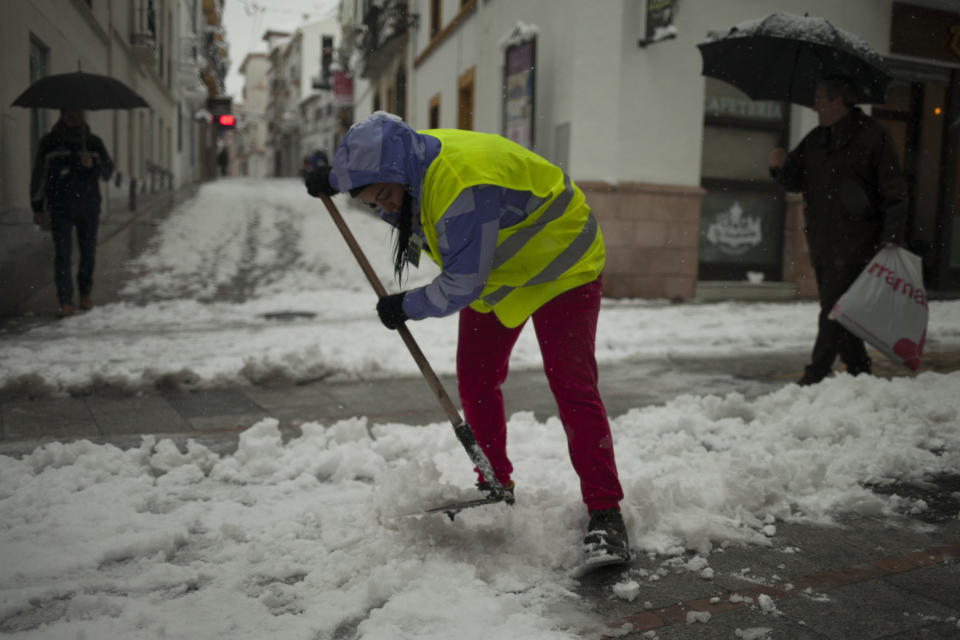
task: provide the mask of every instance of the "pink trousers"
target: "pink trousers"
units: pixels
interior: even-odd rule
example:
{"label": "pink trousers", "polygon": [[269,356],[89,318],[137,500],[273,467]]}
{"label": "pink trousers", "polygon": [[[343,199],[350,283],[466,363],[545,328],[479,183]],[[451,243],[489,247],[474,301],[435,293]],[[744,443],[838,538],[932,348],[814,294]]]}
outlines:
{"label": "pink trousers", "polygon": [[[597,280],[561,294],[537,310],[532,317],[543,360],[544,370],[559,410],[559,416],[565,429],[571,462],[580,479],[582,497],[589,510],[617,508],[623,495],[617,472],[609,423],[597,386],[598,375],[595,354],[595,337],[601,297],[601,282]],[[504,327],[493,313],[479,313],[467,307],[460,312],[457,360],[458,390],[465,417],[500,482],[509,483],[513,468],[506,451],[507,437],[505,416],[501,386],[507,378],[509,358],[513,347],[524,325],[511,329]]]}

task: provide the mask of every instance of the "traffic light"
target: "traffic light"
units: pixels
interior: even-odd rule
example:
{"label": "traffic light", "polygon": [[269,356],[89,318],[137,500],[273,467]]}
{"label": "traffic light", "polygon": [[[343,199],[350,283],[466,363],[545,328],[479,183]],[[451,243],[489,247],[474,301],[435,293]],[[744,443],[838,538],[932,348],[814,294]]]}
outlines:
{"label": "traffic light", "polygon": [[236,124],[235,116],[232,113],[232,98],[228,96],[209,97],[207,103],[207,108],[211,115],[212,124],[214,124],[217,137],[219,137],[226,131],[233,130]]}

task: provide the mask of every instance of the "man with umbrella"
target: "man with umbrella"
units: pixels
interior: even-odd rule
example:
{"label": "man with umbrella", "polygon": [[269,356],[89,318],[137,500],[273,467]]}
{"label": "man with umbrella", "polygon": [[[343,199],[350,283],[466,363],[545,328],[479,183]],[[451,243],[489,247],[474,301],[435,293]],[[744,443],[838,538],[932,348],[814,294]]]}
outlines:
{"label": "man with umbrella", "polygon": [[113,163],[101,139],[90,132],[81,110],[61,110],[60,118],[50,131],[40,141],[31,180],[31,202],[35,222],[40,223],[45,212],[49,212],[51,232],[55,251],[54,276],[59,304],[57,315],[64,318],[74,313],[74,295],[71,271],[72,234],[75,228],[79,252],[77,279],[80,309],[89,310],[93,305],[91,296],[101,201],[98,179],[108,180],[113,173]]}
{"label": "man with umbrella", "polygon": [[817,281],[820,302],[819,329],[811,361],[799,383],[805,385],[818,383],[830,372],[838,354],[851,374],[870,373],[871,367],[863,342],[827,316],[838,299],[852,284],[882,244],[903,244],[908,202],[907,188],[890,134],[877,122],[854,106],[858,103],[882,103],[891,77],[881,56],[857,35],[836,27],[822,17],[776,13],[742,23],[698,46],[703,59],[703,74],[733,84],[753,99],[785,101],[810,107],[818,114],[819,123],[789,155],[783,148],[775,148],[769,155],[770,173],[786,190],[803,192],[805,204],[805,233]]}
{"label": "man with umbrella", "polygon": [[108,180],[113,171],[113,163],[101,139],[91,133],[84,119],[84,110],[111,109],[125,109],[149,106],[142,97],[121,82],[108,76],[78,72],[46,76],[31,84],[12,104],[20,107],[59,109],[61,116],[50,132],[40,140],[29,189],[35,222],[42,223],[45,211],[50,213],[50,224],[55,250],[55,281],[59,303],[58,316],[67,317],[74,313],[71,267],[72,233],[76,227],[80,256],[77,277],[80,307],[86,310],[93,306],[91,295],[101,200],[98,179]]}
{"label": "man with umbrella", "polygon": [[805,233],[817,282],[820,303],[819,328],[809,364],[798,384],[816,384],[829,374],[838,354],[851,375],[871,372],[871,363],[862,341],[828,316],[835,303],[853,283],[882,245],[901,245],[904,241],[908,202],[907,186],[900,169],[897,152],[890,135],[884,127],[855,106],[858,94],[854,83],[845,76],[828,76],[816,85],[813,102],[819,123],[790,154],[778,146],[768,156],[771,174],[785,189],[804,193]]}

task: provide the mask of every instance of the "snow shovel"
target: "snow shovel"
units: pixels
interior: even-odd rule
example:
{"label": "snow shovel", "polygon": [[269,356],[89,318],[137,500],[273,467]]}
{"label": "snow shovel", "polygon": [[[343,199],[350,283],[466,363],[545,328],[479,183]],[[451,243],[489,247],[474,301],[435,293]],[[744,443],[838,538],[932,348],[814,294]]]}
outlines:
{"label": "snow shovel", "polygon": [[[463,419],[407,327],[402,323],[397,330],[417,364],[428,386],[434,393],[451,424],[458,439],[466,451],[470,459],[482,475],[489,487],[487,498],[430,509],[429,512],[444,512],[452,520],[457,512],[466,508],[503,501],[507,497],[504,486],[498,481],[489,461],[477,443],[469,426]],[[387,296],[386,291],[330,196],[321,194],[321,199],[378,297]]]}

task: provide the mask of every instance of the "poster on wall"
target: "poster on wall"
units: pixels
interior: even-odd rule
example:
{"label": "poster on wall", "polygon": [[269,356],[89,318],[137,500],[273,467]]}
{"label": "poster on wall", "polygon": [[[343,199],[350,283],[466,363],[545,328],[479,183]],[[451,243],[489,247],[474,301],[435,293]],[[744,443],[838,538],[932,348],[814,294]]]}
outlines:
{"label": "poster on wall", "polygon": [[677,30],[674,24],[677,0],[647,0],[645,37],[639,40],[638,45],[642,48],[655,43],[675,38],[677,34]]}
{"label": "poster on wall", "polygon": [[510,46],[505,51],[504,131],[502,135],[532,151],[534,143],[535,67],[536,37]]}

